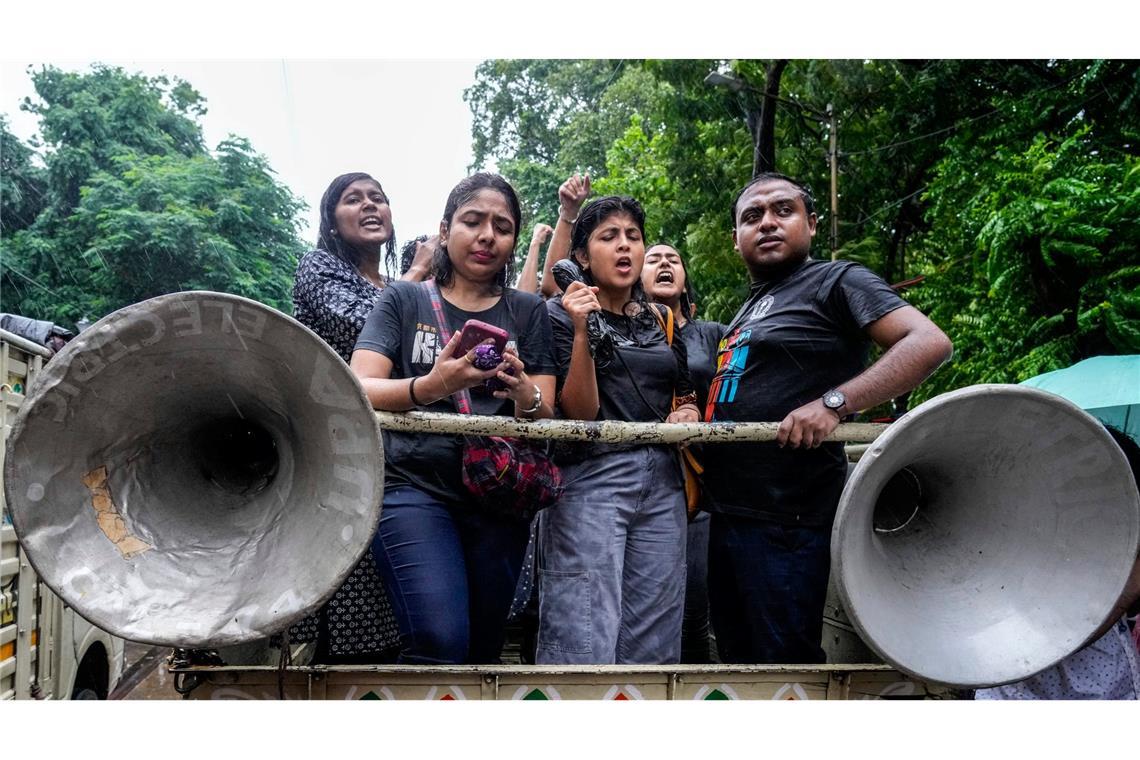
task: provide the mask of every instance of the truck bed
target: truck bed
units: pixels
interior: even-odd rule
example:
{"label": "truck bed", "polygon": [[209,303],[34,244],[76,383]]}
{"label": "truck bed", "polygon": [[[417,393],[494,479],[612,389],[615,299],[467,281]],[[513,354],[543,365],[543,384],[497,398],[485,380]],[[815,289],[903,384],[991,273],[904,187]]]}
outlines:
{"label": "truck bed", "polygon": [[432,666],[367,665],[313,666],[195,666],[171,668],[177,689],[188,699],[397,700],[702,700],[945,699],[956,697],[952,690],[913,679],[883,664],[822,665],[646,665],[558,666],[542,665]]}

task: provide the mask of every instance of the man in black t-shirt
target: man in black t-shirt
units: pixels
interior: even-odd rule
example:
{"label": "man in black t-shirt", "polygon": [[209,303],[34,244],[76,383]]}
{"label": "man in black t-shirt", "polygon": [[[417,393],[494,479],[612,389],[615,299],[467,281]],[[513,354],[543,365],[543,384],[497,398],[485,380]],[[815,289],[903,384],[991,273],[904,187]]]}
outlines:
{"label": "man in black t-shirt", "polygon": [[[750,294],[721,341],[705,414],[706,421],[781,421],[775,444],[717,444],[716,456],[707,457],[703,484],[711,522],[709,582],[713,626],[721,659],[725,663],[808,663],[825,661],[820,639],[830,561],[829,544],[831,525],[845,478],[846,464],[841,443],[821,444],[845,416],[877,405],[912,389],[951,355],[951,343],[941,330],[903,300],[879,277],[853,262],[823,262],[809,257],[817,220],[809,191],[797,181],[775,173],[760,174],[739,193],[733,208],[733,240],[753,279]],[[886,351],[872,366],[863,369],[872,340]]]}

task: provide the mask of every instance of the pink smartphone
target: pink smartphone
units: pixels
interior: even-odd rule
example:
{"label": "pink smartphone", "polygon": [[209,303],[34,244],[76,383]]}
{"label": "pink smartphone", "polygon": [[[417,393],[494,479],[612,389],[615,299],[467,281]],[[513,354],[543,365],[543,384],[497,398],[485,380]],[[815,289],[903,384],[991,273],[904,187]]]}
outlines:
{"label": "pink smartphone", "polygon": [[508,333],[501,328],[475,319],[469,319],[462,329],[456,356],[466,353],[476,346],[484,342],[489,338],[494,339],[494,345],[497,352],[501,355],[505,348],[508,338]]}

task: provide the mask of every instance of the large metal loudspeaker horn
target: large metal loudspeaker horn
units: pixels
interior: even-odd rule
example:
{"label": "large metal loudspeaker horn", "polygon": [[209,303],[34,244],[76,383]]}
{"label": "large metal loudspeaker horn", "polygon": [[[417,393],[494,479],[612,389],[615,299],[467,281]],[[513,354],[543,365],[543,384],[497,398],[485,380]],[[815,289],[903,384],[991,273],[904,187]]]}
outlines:
{"label": "large metal loudspeaker horn", "polygon": [[1024,386],[981,385],[949,393],[926,402],[895,423],[867,450],[849,479],[834,523],[832,541],[833,572],[843,604],[863,639],[896,668],[928,680],[961,687],[991,686],[1024,679],[1049,667],[1083,646],[1108,617],[1122,592],[1140,544],[1140,496],[1124,454],[1096,419],[1059,397]]}
{"label": "large metal loudspeaker horn", "polygon": [[281,313],[250,300],[222,294],[189,292],[159,297],[115,312],[83,332],[46,365],[12,428],[5,468],[5,490],[14,525],[29,559],[44,581],[89,621],[126,639],[164,646],[212,647],[242,643],[275,633],[315,609],[337,588],[365,551],[378,522],[383,484],[381,434],[365,395],[340,358],[313,333]]}

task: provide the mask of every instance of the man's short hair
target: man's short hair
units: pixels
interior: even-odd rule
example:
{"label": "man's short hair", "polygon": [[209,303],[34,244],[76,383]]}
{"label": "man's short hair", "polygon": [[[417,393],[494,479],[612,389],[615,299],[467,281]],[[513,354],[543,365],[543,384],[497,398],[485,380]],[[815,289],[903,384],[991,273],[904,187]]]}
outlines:
{"label": "man's short hair", "polygon": [[1125,456],[1138,487],[1140,487],[1140,444],[1125,432],[1117,427],[1101,422]]}
{"label": "man's short hair", "polygon": [[794,186],[798,190],[806,211],[809,216],[815,213],[813,196],[809,187],[805,184],[789,176],[775,172],[763,172],[753,177],[736,195],[731,211],[733,229],[736,229],[737,207],[740,199],[750,188],[759,183],[774,181],[784,181]]}

